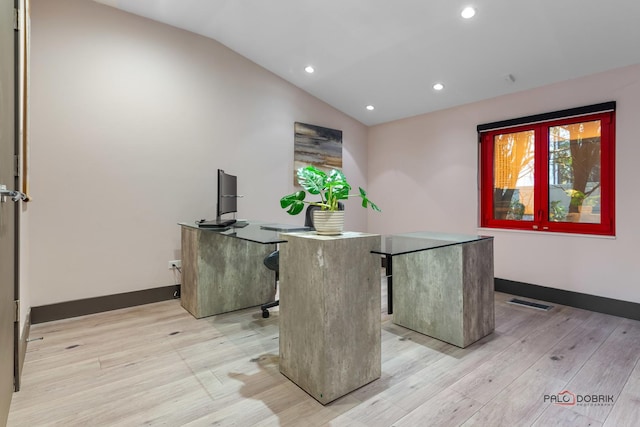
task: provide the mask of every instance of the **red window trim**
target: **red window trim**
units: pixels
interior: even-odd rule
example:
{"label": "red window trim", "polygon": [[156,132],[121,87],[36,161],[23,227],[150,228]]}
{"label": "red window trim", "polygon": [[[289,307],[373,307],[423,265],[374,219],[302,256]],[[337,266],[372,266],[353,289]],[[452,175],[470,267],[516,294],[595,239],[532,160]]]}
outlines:
{"label": "red window trim", "polygon": [[[479,131],[480,149],[480,227],[487,228],[525,230],[541,232],[615,236],[615,110],[591,114],[577,115],[515,126]],[[601,168],[600,172],[601,198],[601,220],[599,224],[548,221],[548,127],[576,123],[591,120],[601,120]],[[493,219],[493,182],[493,139],[494,135],[535,129],[535,153],[534,186],[535,190],[534,205],[534,221]]]}

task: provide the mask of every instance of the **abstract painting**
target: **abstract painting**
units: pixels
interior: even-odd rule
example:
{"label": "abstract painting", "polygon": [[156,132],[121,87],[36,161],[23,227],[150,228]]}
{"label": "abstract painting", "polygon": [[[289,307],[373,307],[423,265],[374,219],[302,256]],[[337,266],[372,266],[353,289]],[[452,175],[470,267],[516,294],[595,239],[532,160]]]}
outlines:
{"label": "abstract painting", "polygon": [[312,165],[322,170],[328,171],[331,169],[342,169],[342,131],[303,123],[295,122],[294,127],[294,182],[297,186],[297,178],[296,173],[297,169],[305,166]]}

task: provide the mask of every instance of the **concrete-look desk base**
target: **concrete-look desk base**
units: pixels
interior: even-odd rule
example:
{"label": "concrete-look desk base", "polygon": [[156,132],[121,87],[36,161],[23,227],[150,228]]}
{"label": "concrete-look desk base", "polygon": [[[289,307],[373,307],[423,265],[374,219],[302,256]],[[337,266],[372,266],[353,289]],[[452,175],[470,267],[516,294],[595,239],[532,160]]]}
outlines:
{"label": "concrete-look desk base", "polygon": [[280,372],[321,403],[326,404],[380,377],[381,373],[381,321],[380,258],[370,252],[380,248],[380,235],[346,232],[339,236],[321,236],[309,232],[282,235],[288,241],[280,247]]}
{"label": "concrete-look desk base", "polygon": [[259,305],[275,300],[275,273],[264,266],[263,259],[276,249],[276,244],[263,244],[235,238],[210,230],[182,226],[181,242],[182,252],[182,270],[181,305],[195,317],[200,318]]}
{"label": "concrete-look desk base", "polygon": [[493,240],[487,239],[401,255],[393,258],[393,322],[397,324],[460,347],[465,347],[485,336],[493,332],[495,324],[494,301]]}

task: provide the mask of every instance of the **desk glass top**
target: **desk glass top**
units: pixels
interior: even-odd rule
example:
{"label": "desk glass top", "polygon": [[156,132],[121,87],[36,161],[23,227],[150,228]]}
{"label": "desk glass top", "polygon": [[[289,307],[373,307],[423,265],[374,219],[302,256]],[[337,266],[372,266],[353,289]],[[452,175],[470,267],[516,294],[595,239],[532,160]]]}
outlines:
{"label": "desk glass top", "polygon": [[448,233],[424,232],[414,232],[410,233],[396,234],[382,237],[381,251],[373,251],[371,252],[388,256],[398,255],[426,250],[487,239],[493,239],[493,237],[456,234]]}
{"label": "desk glass top", "polygon": [[[281,243],[287,241],[281,237],[281,233],[287,232],[283,224],[277,224],[278,228],[272,223],[268,223],[260,221],[247,221],[248,225],[241,227],[230,226],[225,228],[199,228],[195,222],[190,223],[186,222],[179,223],[179,225],[199,230],[205,232],[210,232],[222,234],[227,236],[264,244]],[[290,226],[293,227],[301,227],[299,226]]]}

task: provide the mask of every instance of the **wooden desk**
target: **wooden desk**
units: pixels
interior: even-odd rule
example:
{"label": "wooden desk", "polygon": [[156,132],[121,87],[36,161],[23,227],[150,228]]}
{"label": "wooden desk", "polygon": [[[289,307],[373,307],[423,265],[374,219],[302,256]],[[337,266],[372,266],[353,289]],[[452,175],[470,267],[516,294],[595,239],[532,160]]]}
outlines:
{"label": "wooden desk", "polygon": [[276,282],[275,273],[264,266],[263,259],[276,249],[277,243],[283,241],[277,231],[261,229],[260,223],[254,223],[242,228],[231,228],[223,230],[200,228],[194,224],[180,223],[181,229],[182,267],[181,305],[195,317],[199,318],[260,305],[274,300]]}
{"label": "wooden desk", "polygon": [[286,376],[322,404],[328,403],[380,377],[381,373],[381,325],[380,260],[370,252],[380,248],[380,235],[346,232],[339,236],[322,236],[309,232],[282,234],[288,242],[280,247],[280,372]]}

